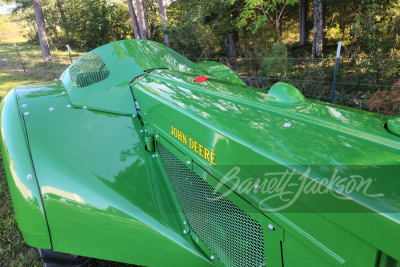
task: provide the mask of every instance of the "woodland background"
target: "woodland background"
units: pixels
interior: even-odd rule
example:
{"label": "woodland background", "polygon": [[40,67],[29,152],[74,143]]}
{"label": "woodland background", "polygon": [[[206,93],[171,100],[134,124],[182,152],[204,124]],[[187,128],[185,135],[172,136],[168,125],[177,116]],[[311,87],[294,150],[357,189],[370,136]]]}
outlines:
{"label": "woodland background", "polygon": [[[334,73],[337,42],[342,40],[342,51],[339,63],[336,103],[389,115],[400,115],[400,2],[390,0],[357,0],[353,1],[339,0],[197,0],[95,0],[0,0],[0,4],[16,4],[11,15],[0,15],[0,99],[12,88],[20,84],[48,81],[56,78],[75,60],[91,49],[110,42],[130,38],[149,39],[164,43],[193,61],[212,60],[221,62],[232,68],[250,85],[268,90],[277,80],[291,83],[302,91],[307,97],[329,101]],[[26,245],[18,229],[0,156],[0,266],[42,266],[37,250]],[[129,266],[124,264],[99,260],[95,260],[88,266]],[[71,60],[67,51],[67,44],[72,49]]]}

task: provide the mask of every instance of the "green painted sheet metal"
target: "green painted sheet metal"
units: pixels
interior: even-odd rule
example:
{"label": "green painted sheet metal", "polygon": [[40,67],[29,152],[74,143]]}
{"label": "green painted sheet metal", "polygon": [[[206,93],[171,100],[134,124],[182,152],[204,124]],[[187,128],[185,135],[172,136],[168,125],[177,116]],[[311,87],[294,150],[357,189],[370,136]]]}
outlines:
{"label": "green painted sheet metal", "polygon": [[142,126],[137,118],[71,107],[69,99],[61,82],[44,85],[41,90],[33,89],[17,90],[19,104],[24,103],[28,105],[26,109],[30,113],[25,119],[32,155],[44,201],[54,249],[56,251],[143,265],[158,266],[166,265],[183,266],[208,266],[212,265],[202,252],[189,236],[183,234],[183,225],[162,177],[162,173],[153,168],[155,161],[151,153],[145,150],[145,144],[139,130]]}
{"label": "green painted sheet metal", "polygon": [[[17,102],[15,88],[5,97],[1,103],[1,139],[2,155],[14,209],[18,224],[26,243],[32,246],[49,249],[51,248],[51,243],[41,197],[32,163],[25,133],[24,125],[21,118],[21,114]],[[20,109],[24,112],[24,107]]]}

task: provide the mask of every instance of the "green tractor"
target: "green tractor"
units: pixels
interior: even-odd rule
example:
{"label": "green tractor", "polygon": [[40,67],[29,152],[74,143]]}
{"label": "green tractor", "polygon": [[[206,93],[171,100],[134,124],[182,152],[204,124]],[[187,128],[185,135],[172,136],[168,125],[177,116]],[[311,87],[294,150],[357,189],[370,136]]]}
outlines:
{"label": "green tractor", "polygon": [[362,267],[400,267],[400,119],[307,99],[294,86],[278,82],[266,93],[246,85],[237,74],[222,64],[214,62],[194,63],[162,44],[143,40],[125,40],[105,45],[88,53],[72,64],[59,79],[49,83],[19,86],[10,91],[1,104],[1,146],[10,191],[19,227],[27,244],[39,249],[46,266],[81,266],[91,257],[146,266],[173,266]]}

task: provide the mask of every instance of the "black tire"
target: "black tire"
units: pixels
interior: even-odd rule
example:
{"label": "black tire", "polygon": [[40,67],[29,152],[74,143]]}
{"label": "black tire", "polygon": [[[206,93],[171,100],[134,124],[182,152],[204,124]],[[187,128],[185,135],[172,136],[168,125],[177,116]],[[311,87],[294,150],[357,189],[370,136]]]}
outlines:
{"label": "black tire", "polygon": [[75,255],[58,252],[56,252],[50,249],[39,249],[39,252],[45,267],[62,267],[60,266],[67,267],[77,267],[82,266],[91,260],[91,258]]}

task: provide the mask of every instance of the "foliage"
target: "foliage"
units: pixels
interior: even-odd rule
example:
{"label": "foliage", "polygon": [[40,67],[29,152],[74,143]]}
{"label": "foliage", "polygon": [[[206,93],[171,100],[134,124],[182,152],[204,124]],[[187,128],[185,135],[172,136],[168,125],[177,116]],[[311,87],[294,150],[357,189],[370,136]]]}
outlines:
{"label": "foliage", "polygon": [[373,94],[370,95],[370,98],[368,103],[367,104],[369,110],[382,114],[389,115],[395,115],[399,114],[400,110],[400,105],[393,102],[395,102],[400,103],[400,90],[391,90],[389,91],[378,91]]}

